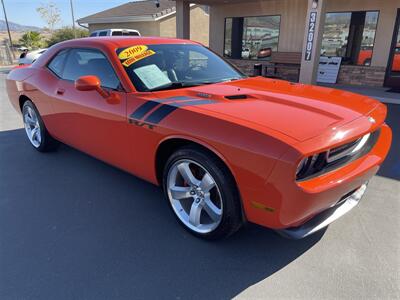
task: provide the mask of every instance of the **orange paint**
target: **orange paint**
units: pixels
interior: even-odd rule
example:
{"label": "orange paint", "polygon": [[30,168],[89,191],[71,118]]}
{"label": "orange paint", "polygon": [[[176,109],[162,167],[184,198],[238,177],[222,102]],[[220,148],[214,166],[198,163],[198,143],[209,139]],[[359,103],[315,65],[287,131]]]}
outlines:
{"label": "orange paint", "polygon": [[[214,152],[227,166],[235,178],[241,197],[245,216],[249,221],[272,228],[284,228],[300,225],[319,212],[329,207],[347,193],[371,178],[376,172],[388,153],[391,142],[391,129],[385,124],[386,108],[382,103],[367,97],[343,91],[258,77],[228,82],[181,89],[155,92],[137,92],[127,75],[114,49],[139,45],[178,43],[196,43],[186,40],[155,38],[120,38],[80,39],[58,44],[47,51],[30,67],[14,69],[7,77],[7,90],[11,102],[19,112],[19,97],[23,95],[30,98],[37,107],[51,135],[63,142],[153,183],[158,184],[156,173],[156,153],[160,144],[176,137],[198,143]],[[60,79],[45,67],[57,52],[67,47],[94,48],[102,51],[111,63],[122,84],[124,91],[113,91],[119,101],[111,104],[96,91],[80,91],[75,88],[74,83]],[[300,182],[295,181],[296,168],[303,158],[349,142],[378,129],[382,131],[377,142],[369,153],[328,173]],[[130,115],[140,106],[151,101],[179,96],[192,99],[205,100],[204,95],[213,100],[212,104],[180,107],[153,126],[130,120]],[[247,95],[246,99],[229,100],[226,96]],[[56,94],[59,88],[65,90],[63,95]],[[375,123],[369,122],[368,117],[374,117]]]}

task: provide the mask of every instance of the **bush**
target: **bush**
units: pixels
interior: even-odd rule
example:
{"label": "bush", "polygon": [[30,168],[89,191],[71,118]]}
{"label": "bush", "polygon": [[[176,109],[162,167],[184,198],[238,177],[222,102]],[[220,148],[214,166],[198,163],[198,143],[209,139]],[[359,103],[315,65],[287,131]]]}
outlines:
{"label": "bush", "polygon": [[[56,30],[52,33],[50,37],[47,41],[48,47],[49,47],[57,43],[75,38],[74,35],[74,31],[72,28],[68,27],[63,27],[63,28]],[[77,28],[75,30],[77,39],[78,38],[87,37],[89,34],[88,30]]]}
{"label": "bush", "polygon": [[19,40],[19,44],[28,48],[29,49],[33,49],[40,48],[44,46],[44,41],[43,43],[41,35],[39,32],[31,31],[27,31],[27,32],[23,34],[21,38]]}

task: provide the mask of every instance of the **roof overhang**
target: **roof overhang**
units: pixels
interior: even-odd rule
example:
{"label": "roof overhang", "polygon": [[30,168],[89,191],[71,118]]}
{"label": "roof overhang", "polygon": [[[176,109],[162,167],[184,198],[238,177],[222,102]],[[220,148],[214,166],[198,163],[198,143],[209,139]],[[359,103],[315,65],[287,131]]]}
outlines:
{"label": "roof overhang", "polygon": [[[174,8],[166,12],[151,15],[129,16],[118,17],[118,16],[114,17],[96,18],[91,19],[89,18],[81,18],[76,21],[80,24],[91,24],[114,23],[137,22],[147,22],[158,21],[176,14],[176,9]],[[197,4],[192,3],[191,2],[190,7],[196,6]]]}

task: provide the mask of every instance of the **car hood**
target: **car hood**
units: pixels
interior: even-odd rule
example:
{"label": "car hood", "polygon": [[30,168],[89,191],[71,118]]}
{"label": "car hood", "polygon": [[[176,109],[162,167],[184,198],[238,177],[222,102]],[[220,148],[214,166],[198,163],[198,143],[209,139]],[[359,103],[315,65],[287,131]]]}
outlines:
{"label": "car hood", "polygon": [[303,141],[319,135],[328,129],[338,128],[373,111],[381,103],[368,97],[340,90],[309,85],[291,83],[286,81],[269,79],[261,77],[255,77],[230,82],[208,85],[180,90],[180,96],[206,98],[215,102],[212,104],[199,106],[195,108],[239,123],[252,124],[258,128],[267,128],[281,133],[298,141]]}

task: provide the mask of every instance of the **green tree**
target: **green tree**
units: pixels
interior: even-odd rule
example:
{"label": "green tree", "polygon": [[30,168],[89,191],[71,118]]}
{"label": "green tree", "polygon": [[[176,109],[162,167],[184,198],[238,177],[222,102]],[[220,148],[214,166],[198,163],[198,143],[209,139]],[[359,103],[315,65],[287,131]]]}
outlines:
{"label": "green tree", "polygon": [[19,43],[22,45],[30,49],[35,48],[39,48],[43,45],[42,38],[40,33],[35,31],[28,31],[20,38]]}
{"label": "green tree", "polygon": [[54,28],[57,24],[61,22],[61,16],[60,11],[56,5],[56,4],[50,1],[46,4],[43,4],[35,10],[39,13],[39,14],[42,19],[46,22],[50,31],[53,32]]}
{"label": "green tree", "polygon": [[[62,28],[54,31],[50,37],[47,41],[48,47],[49,47],[59,42],[65,41],[67,40],[74,39],[74,30],[70,27],[64,27]],[[88,30],[82,29],[75,29],[77,39],[78,38],[87,37],[89,34]]]}

